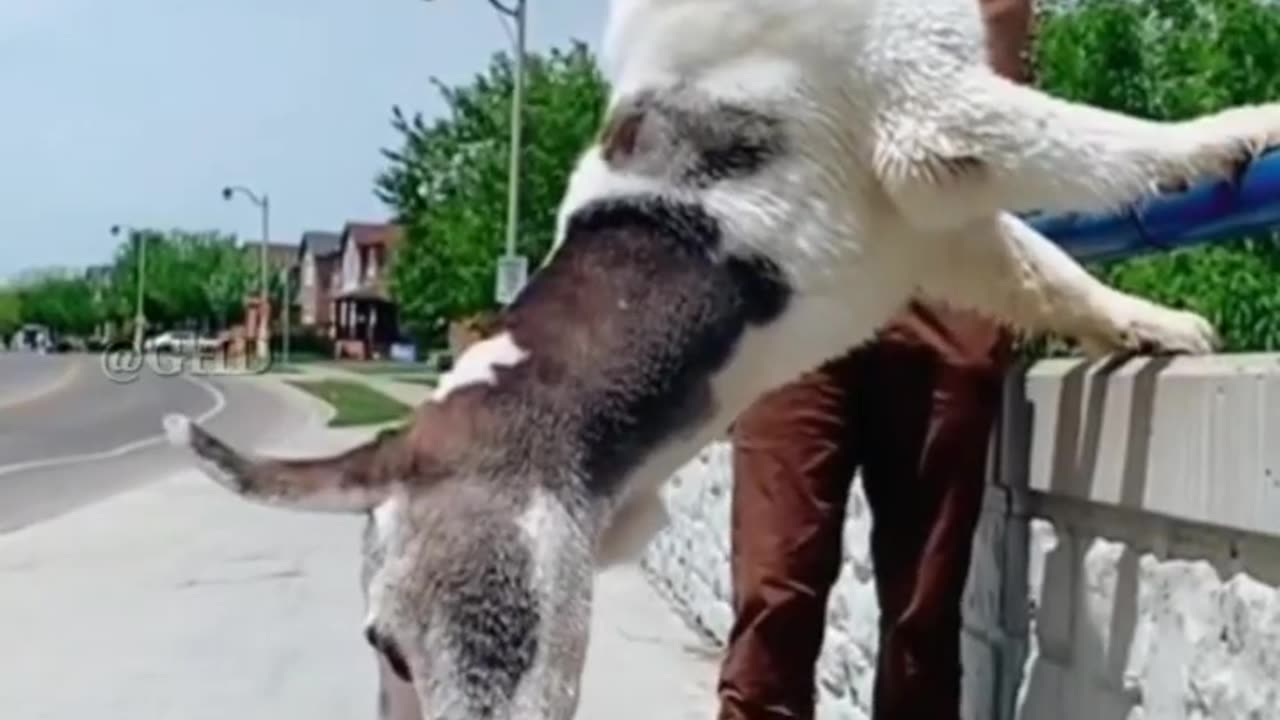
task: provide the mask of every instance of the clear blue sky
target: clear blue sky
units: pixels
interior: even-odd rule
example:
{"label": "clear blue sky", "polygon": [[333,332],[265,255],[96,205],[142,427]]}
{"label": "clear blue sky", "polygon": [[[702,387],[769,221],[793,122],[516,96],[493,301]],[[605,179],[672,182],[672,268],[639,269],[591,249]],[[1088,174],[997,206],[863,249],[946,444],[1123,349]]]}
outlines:
{"label": "clear blue sky", "polygon": [[[0,0],[0,278],[34,267],[87,265],[107,261],[117,240],[107,234],[112,223],[219,230],[257,238],[258,211],[242,199],[226,204],[218,192],[229,182],[267,190],[273,198],[272,240],[296,242],[303,229],[339,229],[347,219],[383,220],[388,212],[372,194],[372,179],[383,165],[379,150],[397,141],[388,123],[392,104],[433,115],[442,109],[427,79],[466,80],[484,67],[493,52],[511,46],[487,0],[63,0]],[[601,0],[530,0],[530,46],[536,50],[578,39],[597,45],[607,4]]]}

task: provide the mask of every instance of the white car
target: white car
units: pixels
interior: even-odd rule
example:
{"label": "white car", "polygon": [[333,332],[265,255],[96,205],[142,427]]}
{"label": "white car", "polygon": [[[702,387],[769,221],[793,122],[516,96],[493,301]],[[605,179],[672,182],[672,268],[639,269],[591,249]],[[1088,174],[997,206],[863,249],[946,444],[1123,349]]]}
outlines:
{"label": "white car", "polygon": [[199,337],[194,331],[168,331],[148,339],[144,344],[144,349],[149,352],[157,352],[188,355],[213,351],[217,349],[219,345],[217,340]]}

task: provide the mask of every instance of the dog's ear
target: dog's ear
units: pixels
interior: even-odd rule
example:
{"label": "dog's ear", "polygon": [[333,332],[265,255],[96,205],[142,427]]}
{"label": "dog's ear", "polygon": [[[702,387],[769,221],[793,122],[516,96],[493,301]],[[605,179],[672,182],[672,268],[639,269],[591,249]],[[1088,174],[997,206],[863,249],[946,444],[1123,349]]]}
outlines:
{"label": "dog's ear", "polygon": [[611,119],[602,132],[600,142],[602,156],[607,163],[615,167],[623,164],[636,153],[645,116],[643,110],[629,110]]}
{"label": "dog's ear", "polygon": [[655,112],[653,93],[647,92],[623,100],[609,114],[598,138],[601,155],[607,164],[615,168],[624,167],[635,158],[644,154],[653,141],[651,137],[658,129],[655,125],[663,119]]}
{"label": "dog's ear", "polygon": [[171,415],[164,419],[166,434],[171,444],[188,450],[194,454],[203,470],[220,484],[246,499],[271,505],[309,511],[359,513],[369,512],[388,498],[395,484],[402,481],[407,471],[407,457],[403,447],[401,430],[385,430],[369,441],[338,455],[313,459],[250,459],[182,415]]}

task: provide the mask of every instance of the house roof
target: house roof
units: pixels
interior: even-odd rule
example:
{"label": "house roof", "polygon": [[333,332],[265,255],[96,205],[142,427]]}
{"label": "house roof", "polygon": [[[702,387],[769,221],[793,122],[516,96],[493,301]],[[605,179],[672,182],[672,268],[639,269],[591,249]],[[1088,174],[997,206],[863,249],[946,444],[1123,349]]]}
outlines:
{"label": "house roof", "polygon": [[378,246],[395,246],[403,237],[403,229],[395,224],[384,223],[348,222],[344,228],[342,235],[342,245],[349,241],[354,241],[359,247]]}
{"label": "house roof", "polygon": [[301,242],[298,247],[300,254],[306,252],[308,247],[316,258],[323,258],[340,253],[342,237],[339,233],[324,231],[305,231],[302,236]]}

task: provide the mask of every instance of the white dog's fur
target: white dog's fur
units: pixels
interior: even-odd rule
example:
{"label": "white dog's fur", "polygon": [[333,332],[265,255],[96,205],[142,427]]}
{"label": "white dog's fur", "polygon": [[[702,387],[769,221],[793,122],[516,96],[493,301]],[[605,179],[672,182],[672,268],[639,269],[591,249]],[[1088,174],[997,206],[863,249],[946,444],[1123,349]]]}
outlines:
{"label": "white dog's fur", "polygon": [[[248,498],[307,508],[319,507],[376,513],[377,542],[386,552],[370,580],[369,637],[410,672],[427,719],[567,719],[574,714],[585,645],[592,563],[632,558],[661,523],[660,485],[762,393],[867,339],[912,296],[973,308],[1016,327],[1074,337],[1092,354],[1151,350],[1201,353],[1213,349],[1214,332],[1200,316],[1165,308],[1106,287],[1011,212],[1119,209],[1161,189],[1230,174],[1271,144],[1280,128],[1280,107],[1241,108],[1185,123],[1150,122],[1051,98],[997,77],[987,66],[983,30],[975,0],[614,0],[602,55],[612,87],[606,131],[578,162],[560,212],[556,249],[508,313],[508,331],[469,352],[405,434],[384,437],[358,453],[304,463],[250,462],[201,431],[174,433],[193,446],[215,477]],[[699,163],[738,141],[730,164],[691,171],[681,163]],[[709,278],[704,287],[677,266],[683,256]],[[653,289],[632,276],[652,272]]]}

